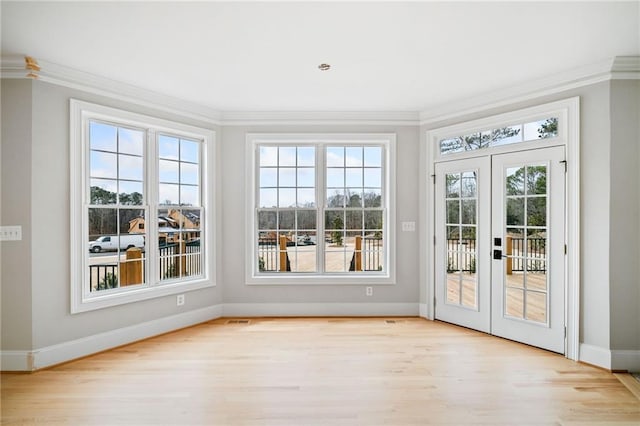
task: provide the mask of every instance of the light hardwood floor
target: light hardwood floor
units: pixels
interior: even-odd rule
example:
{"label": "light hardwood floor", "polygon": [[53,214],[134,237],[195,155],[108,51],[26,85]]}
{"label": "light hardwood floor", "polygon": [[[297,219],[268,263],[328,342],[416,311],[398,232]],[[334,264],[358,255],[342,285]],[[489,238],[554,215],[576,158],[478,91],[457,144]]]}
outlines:
{"label": "light hardwood floor", "polygon": [[451,325],[414,318],[297,318],[289,319],[250,319],[249,324],[220,319],[31,374],[2,374],[2,424],[137,425],[457,425],[640,425],[640,401],[609,372],[570,361],[559,355]]}

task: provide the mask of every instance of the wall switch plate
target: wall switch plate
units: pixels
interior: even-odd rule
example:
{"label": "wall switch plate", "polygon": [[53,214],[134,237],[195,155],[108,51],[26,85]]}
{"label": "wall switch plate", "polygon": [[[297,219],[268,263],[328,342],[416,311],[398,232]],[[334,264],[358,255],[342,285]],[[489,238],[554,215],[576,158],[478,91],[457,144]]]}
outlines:
{"label": "wall switch plate", "polygon": [[22,240],[22,228],[19,224],[18,226],[0,226],[0,241],[18,241]]}
{"label": "wall switch plate", "polygon": [[416,226],[415,222],[411,221],[412,222],[403,222],[401,223],[403,232],[415,232],[416,228]]}

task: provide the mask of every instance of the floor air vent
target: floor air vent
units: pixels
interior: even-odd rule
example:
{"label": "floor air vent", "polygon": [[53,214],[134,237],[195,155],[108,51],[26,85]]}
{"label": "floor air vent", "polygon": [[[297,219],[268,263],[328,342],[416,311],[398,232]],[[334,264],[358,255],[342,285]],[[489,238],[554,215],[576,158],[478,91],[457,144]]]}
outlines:
{"label": "floor air vent", "polygon": [[242,319],[238,320],[229,320],[228,319],[227,324],[249,324],[250,322],[250,321],[245,319]]}

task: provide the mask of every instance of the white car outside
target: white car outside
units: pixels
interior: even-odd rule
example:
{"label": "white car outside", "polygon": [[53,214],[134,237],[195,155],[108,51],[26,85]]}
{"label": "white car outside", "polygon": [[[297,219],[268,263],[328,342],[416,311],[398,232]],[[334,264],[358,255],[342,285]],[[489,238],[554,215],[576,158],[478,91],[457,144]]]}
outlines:
{"label": "white car outside", "polygon": [[103,251],[114,251],[119,249],[124,250],[134,247],[144,248],[145,243],[143,234],[124,234],[119,236],[115,235],[106,236],[102,236],[93,241],[89,241],[89,251],[96,253]]}

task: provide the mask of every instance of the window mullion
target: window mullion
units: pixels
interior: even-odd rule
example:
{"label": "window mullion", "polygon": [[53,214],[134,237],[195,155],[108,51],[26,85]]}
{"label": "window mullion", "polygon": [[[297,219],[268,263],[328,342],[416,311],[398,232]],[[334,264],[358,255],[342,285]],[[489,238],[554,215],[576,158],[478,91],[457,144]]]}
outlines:
{"label": "window mullion", "polygon": [[316,204],[317,208],[316,231],[316,268],[319,274],[323,274],[325,271],[325,244],[324,209],[324,205],[326,198],[326,189],[325,164],[326,162],[324,145],[320,144],[316,144]]}
{"label": "window mullion", "polygon": [[144,203],[146,212],[145,229],[147,251],[146,258],[148,267],[146,272],[149,286],[156,286],[160,281],[159,255],[158,238],[155,237],[158,235],[158,187],[159,189],[157,140],[158,136],[156,131],[148,128],[145,149],[146,160],[144,166],[146,170],[145,176],[146,180]]}

